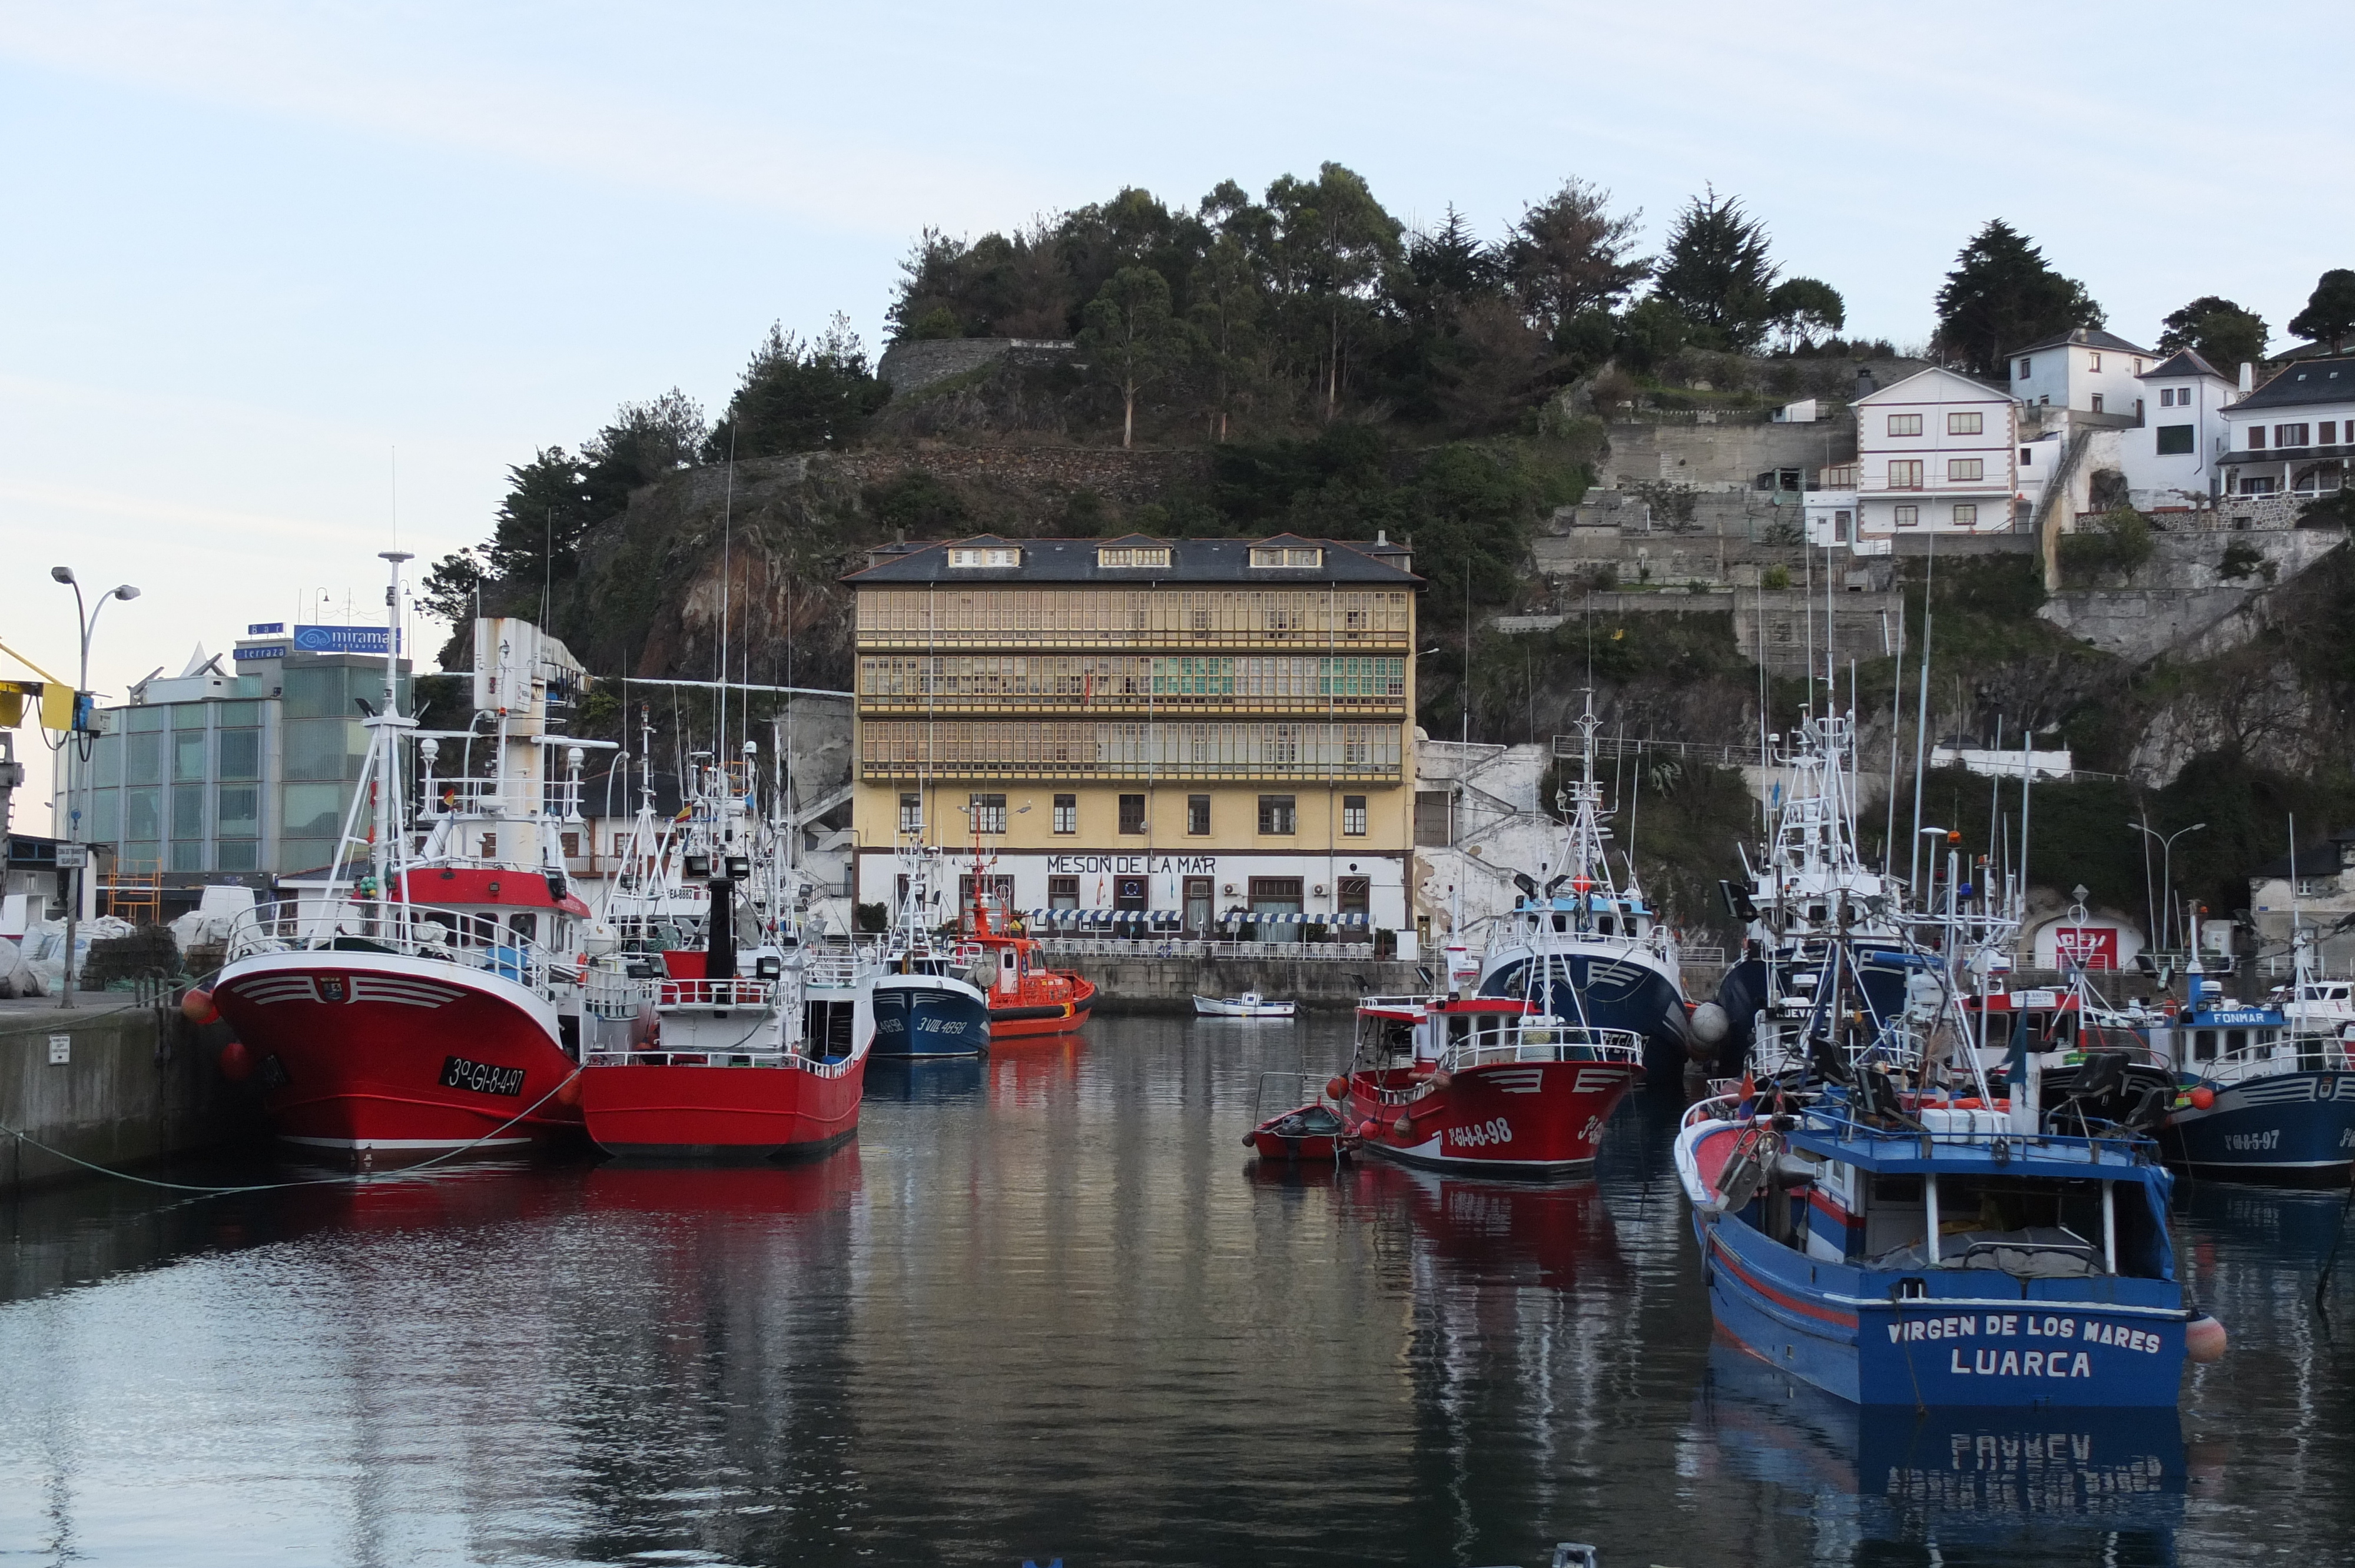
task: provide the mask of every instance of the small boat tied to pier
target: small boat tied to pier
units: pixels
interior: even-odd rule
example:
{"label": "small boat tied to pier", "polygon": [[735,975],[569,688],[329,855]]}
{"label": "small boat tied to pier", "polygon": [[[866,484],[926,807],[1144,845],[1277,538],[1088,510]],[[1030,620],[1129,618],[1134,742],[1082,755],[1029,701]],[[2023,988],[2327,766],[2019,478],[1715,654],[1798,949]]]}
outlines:
{"label": "small boat tied to pier", "polygon": [[[1253,1150],[1262,1160],[1305,1163],[1333,1163],[1346,1158],[1357,1143],[1339,1110],[1309,1090],[1309,1075],[1291,1072],[1268,1072],[1261,1074],[1253,1115],[1261,1119],[1243,1138],[1244,1147]],[[1268,1115],[1270,1105],[1289,1107]]]}
{"label": "small boat tied to pier", "polygon": [[1244,1019],[1292,1020],[1295,1014],[1295,1002],[1286,1000],[1267,1000],[1258,991],[1246,991],[1237,998],[1215,998],[1194,995],[1193,1000],[1196,1016]]}

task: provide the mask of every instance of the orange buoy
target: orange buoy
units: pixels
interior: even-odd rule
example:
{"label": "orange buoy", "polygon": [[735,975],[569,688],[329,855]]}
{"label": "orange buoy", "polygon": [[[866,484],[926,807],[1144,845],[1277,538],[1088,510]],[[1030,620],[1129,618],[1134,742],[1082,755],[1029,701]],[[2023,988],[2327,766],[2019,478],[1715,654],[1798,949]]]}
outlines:
{"label": "orange buoy", "polygon": [[217,1060],[218,1068],[223,1077],[232,1083],[243,1082],[250,1075],[254,1065],[250,1051],[241,1041],[231,1040],[222,1049]]}
{"label": "orange buoy", "polygon": [[2212,1108],[2216,1097],[2213,1089],[2203,1084],[2193,1086],[2187,1097],[2193,1107],[2203,1111]]}
{"label": "orange buoy", "polygon": [[578,1107],[582,1097],[582,1078],[577,1072],[557,1088],[553,1097],[557,1104],[569,1107]]}
{"label": "orange buoy", "polygon": [[2202,1365],[2222,1360],[2228,1347],[2228,1335],[2223,1326],[2211,1316],[2203,1314],[2189,1321],[2186,1328],[2186,1351],[2190,1360]]}
{"label": "orange buoy", "polygon": [[1346,1099],[1348,1086],[1346,1080],[1338,1075],[1327,1079],[1325,1086],[1327,1097],[1337,1102]]}
{"label": "orange buoy", "polygon": [[210,991],[200,988],[192,988],[183,994],[180,1003],[181,1013],[187,1021],[200,1027],[218,1021],[220,1014]]}

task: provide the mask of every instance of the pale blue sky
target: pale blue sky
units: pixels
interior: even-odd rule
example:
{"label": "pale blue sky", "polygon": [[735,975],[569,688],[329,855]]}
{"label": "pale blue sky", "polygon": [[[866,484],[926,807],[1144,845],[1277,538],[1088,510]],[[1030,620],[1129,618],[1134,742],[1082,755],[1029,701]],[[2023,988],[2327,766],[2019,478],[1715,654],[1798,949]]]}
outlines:
{"label": "pale blue sky", "polygon": [[71,608],[46,569],[66,560],[89,582],[137,581],[145,597],[107,611],[93,682],[108,691],[327,590],[375,599],[398,449],[400,543],[428,559],[484,535],[508,463],[591,433],[618,404],[677,386],[716,408],[768,322],[809,331],[841,308],[875,346],[898,258],[924,224],[975,233],[1140,185],[1188,203],[1227,175],[1254,188],[1331,157],[1358,168],[1395,214],[1430,221],[1452,200],[1488,234],[1572,173],[1645,209],[1648,238],[1707,180],[1768,219],[1781,261],[1843,291],[1855,331],[1919,343],[1953,252],[1989,216],[2014,221],[2108,307],[2113,329],[2147,342],[2162,313],[2203,292],[2237,298],[2280,328],[2326,266],[2355,266],[2344,200],[2355,144],[2332,91],[2297,80],[2305,62],[2345,58],[2355,8],[2275,3],[2245,25],[2211,5],[1766,5],[1703,0],[1679,5],[969,5],[106,4],[0,4],[0,639],[68,660]]}

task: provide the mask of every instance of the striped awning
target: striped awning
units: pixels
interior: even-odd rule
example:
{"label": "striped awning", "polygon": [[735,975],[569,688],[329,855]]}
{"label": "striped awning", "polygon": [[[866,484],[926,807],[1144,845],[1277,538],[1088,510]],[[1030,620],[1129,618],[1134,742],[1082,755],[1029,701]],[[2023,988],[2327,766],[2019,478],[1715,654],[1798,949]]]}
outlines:
{"label": "striped awning", "polygon": [[1316,913],[1253,911],[1230,910],[1221,919],[1220,924],[1227,927],[1244,925],[1308,925],[1336,927],[1364,927],[1369,924],[1369,916],[1362,913]]}
{"label": "striped awning", "polygon": [[1099,908],[1040,909],[1029,911],[1028,920],[1033,928],[1079,932],[1129,929],[1176,930],[1182,927],[1182,917],[1178,912],[1167,910],[1127,910]]}

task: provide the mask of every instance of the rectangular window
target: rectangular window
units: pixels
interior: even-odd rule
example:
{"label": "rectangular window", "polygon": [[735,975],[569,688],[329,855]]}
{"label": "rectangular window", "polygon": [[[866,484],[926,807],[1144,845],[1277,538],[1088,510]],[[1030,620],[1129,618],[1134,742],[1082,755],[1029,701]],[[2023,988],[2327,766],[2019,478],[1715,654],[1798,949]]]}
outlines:
{"label": "rectangular window", "polygon": [[1908,504],[1902,504],[1893,508],[1895,527],[1912,527],[1918,525],[1919,516],[1919,509],[1917,505]]}
{"label": "rectangular window", "polygon": [[177,730],[172,735],[173,773],[175,779],[183,781],[200,780],[205,777],[206,751],[206,736],[202,729],[191,730]]}
{"label": "rectangular window", "polygon": [[496,832],[485,832],[481,838],[480,858],[486,861],[496,859],[497,855],[497,836]]}
{"label": "rectangular window", "polygon": [[569,860],[580,858],[581,854],[581,833],[568,831],[559,833],[560,851],[562,857]]}
{"label": "rectangular window", "polygon": [[1209,795],[1196,794],[1188,796],[1188,834],[1199,836],[1210,834],[1211,830],[1211,799]]}
{"label": "rectangular window", "polygon": [[1891,461],[1888,466],[1888,487],[1894,490],[1920,490],[1923,484],[1923,462],[1920,460],[1901,460]]}
{"label": "rectangular window", "polygon": [[1049,907],[1055,910],[1074,910],[1079,907],[1080,878],[1075,875],[1051,875],[1049,879]]}
{"label": "rectangular window", "polygon": [[2318,443],[2323,445],[2336,444],[2338,439],[2337,425],[2335,421],[2322,421],[2319,425],[2318,435]]}
{"label": "rectangular window", "polygon": [[1893,437],[1919,436],[1923,430],[1923,417],[1918,413],[1891,414],[1887,417],[1887,434]]}
{"label": "rectangular window", "polygon": [[1984,414],[1978,411],[1947,413],[1947,433],[1951,435],[1977,435],[1984,432]]}
{"label": "rectangular window", "polygon": [[1058,794],[1053,797],[1052,810],[1052,831],[1059,834],[1072,834],[1077,832],[1077,809],[1075,794]]}
{"label": "rectangular window", "polygon": [[1949,459],[1948,463],[1948,482],[1976,482],[1983,481],[1985,476],[1984,459]]}
{"label": "rectangular window", "polygon": [[251,780],[260,779],[260,750],[261,732],[257,729],[225,729],[218,734],[217,745],[217,776],[222,779]]}
{"label": "rectangular window", "polygon": [[116,790],[99,790],[91,797],[91,813],[82,826],[87,842],[112,844],[121,837],[122,795]]}
{"label": "rectangular window", "polygon": [[2304,423],[2276,425],[2274,429],[2274,443],[2276,448],[2300,448],[2309,444],[2309,427]]}
{"label": "rectangular window", "polygon": [[1323,550],[1319,547],[1283,546],[1252,546],[1250,551],[1250,567],[1256,568],[1315,568],[1323,566]]}
{"label": "rectangular window", "polygon": [[2134,357],[2131,362],[2131,374],[2138,376],[2143,374],[2145,368],[2143,360],[2139,357]]}
{"label": "rectangular window", "polygon": [[2176,390],[2172,388],[2161,388],[2159,401],[2162,408],[2174,407]]}
{"label": "rectangular window", "polygon": [[2190,425],[2156,427],[2156,450],[2158,455],[2185,455],[2194,452],[2195,426]]}
{"label": "rectangular window", "polygon": [[2032,360],[2027,357],[2021,357],[2018,362],[2018,376],[2022,378],[2028,377],[2031,375]]}
{"label": "rectangular window", "polygon": [[251,872],[259,869],[259,843],[253,840],[224,842],[216,846],[217,869],[226,872]]}
{"label": "rectangular window", "polygon": [[134,841],[156,840],[162,837],[160,789],[149,788],[127,790],[124,796],[123,837]]}
{"label": "rectangular window", "polygon": [[1097,564],[1101,569],[1167,568],[1172,565],[1172,552],[1167,546],[1156,547],[1136,547],[1098,548]]}
{"label": "rectangular window", "polygon": [[2099,372],[2102,368],[2102,359],[2100,354],[2094,353],[2089,355],[2089,372]]}
{"label": "rectangular window", "polygon": [[2248,450],[2264,450],[2266,444],[2264,426],[2253,425],[2248,428]]}
{"label": "rectangular window", "polygon": [[1290,795],[1262,795],[1258,801],[1258,832],[1264,835],[1292,835],[1295,831],[1295,799]]}
{"label": "rectangular window", "polygon": [[172,789],[172,837],[177,840],[201,840],[205,833],[205,792],[201,784],[176,784]]}
{"label": "rectangular window", "polygon": [[[335,784],[289,784],[282,789],[282,832],[289,838],[333,839],[339,830],[344,802],[343,790]],[[296,866],[308,869],[304,863],[295,862]]]}
{"label": "rectangular window", "polygon": [[1146,832],[1146,799],[1144,794],[1124,794],[1118,796],[1118,831],[1124,834],[1141,834]]}
{"label": "rectangular window", "polygon": [[1361,795],[1347,795],[1342,799],[1342,833],[1347,836],[1364,836],[1368,831],[1368,797]]}
{"label": "rectangular window", "polygon": [[972,831],[976,833],[1005,833],[1007,829],[1007,797],[1003,794],[974,793],[968,797]]}
{"label": "rectangular window", "polygon": [[1297,877],[1252,877],[1248,880],[1251,910],[1255,913],[1301,913],[1305,880]]}
{"label": "rectangular window", "polygon": [[2105,411],[2104,406],[2105,400],[2104,395],[2097,393],[2091,395],[2090,403],[2090,411],[2097,414]]}
{"label": "rectangular window", "polygon": [[1849,541],[1849,530],[1851,523],[1851,514],[1849,510],[1841,509],[1834,512],[1834,536],[1836,542],[1846,543]]}
{"label": "rectangular window", "polygon": [[953,547],[949,552],[949,565],[954,568],[1019,567],[1021,554],[1020,548],[1002,546],[972,547]]}
{"label": "rectangular window", "polygon": [[1952,522],[1954,526],[1959,529],[1971,529],[1977,526],[1978,507],[1974,503],[1958,503],[1952,508]]}
{"label": "rectangular window", "polygon": [[902,834],[916,834],[922,831],[922,805],[921,793],[901,793],[899,798],[899,821],[898,832]]}
{"label": "rectangular window", "polygon": [[1369,915],[1370,896],[1370,878],[1366,876],[1345,876],[1338,878],[1337,888],[1337,908],[1340,914]]}
{"label": "rectangular window", "polygon": [[[124,737],[126,764],[125,779],[131,785],[153,785],[162,782],[162,735],[132,733]],[[135,720],[142,710],[133,709],[131,715]]]}
{"label": "rectangular window", "polygon": [[250,837],[258,835],[260,829],[259,801],[260,792],[258,786],[250,784],[233,784],[219,787],[216,795],[217,833],[223,837]]}
{"label": "rectangular window", "polygon": [[2019,461],[2022,466],[2032,466],[2034,459],[2033,450],[2030,448],[2021,448],[2019,451]]}

